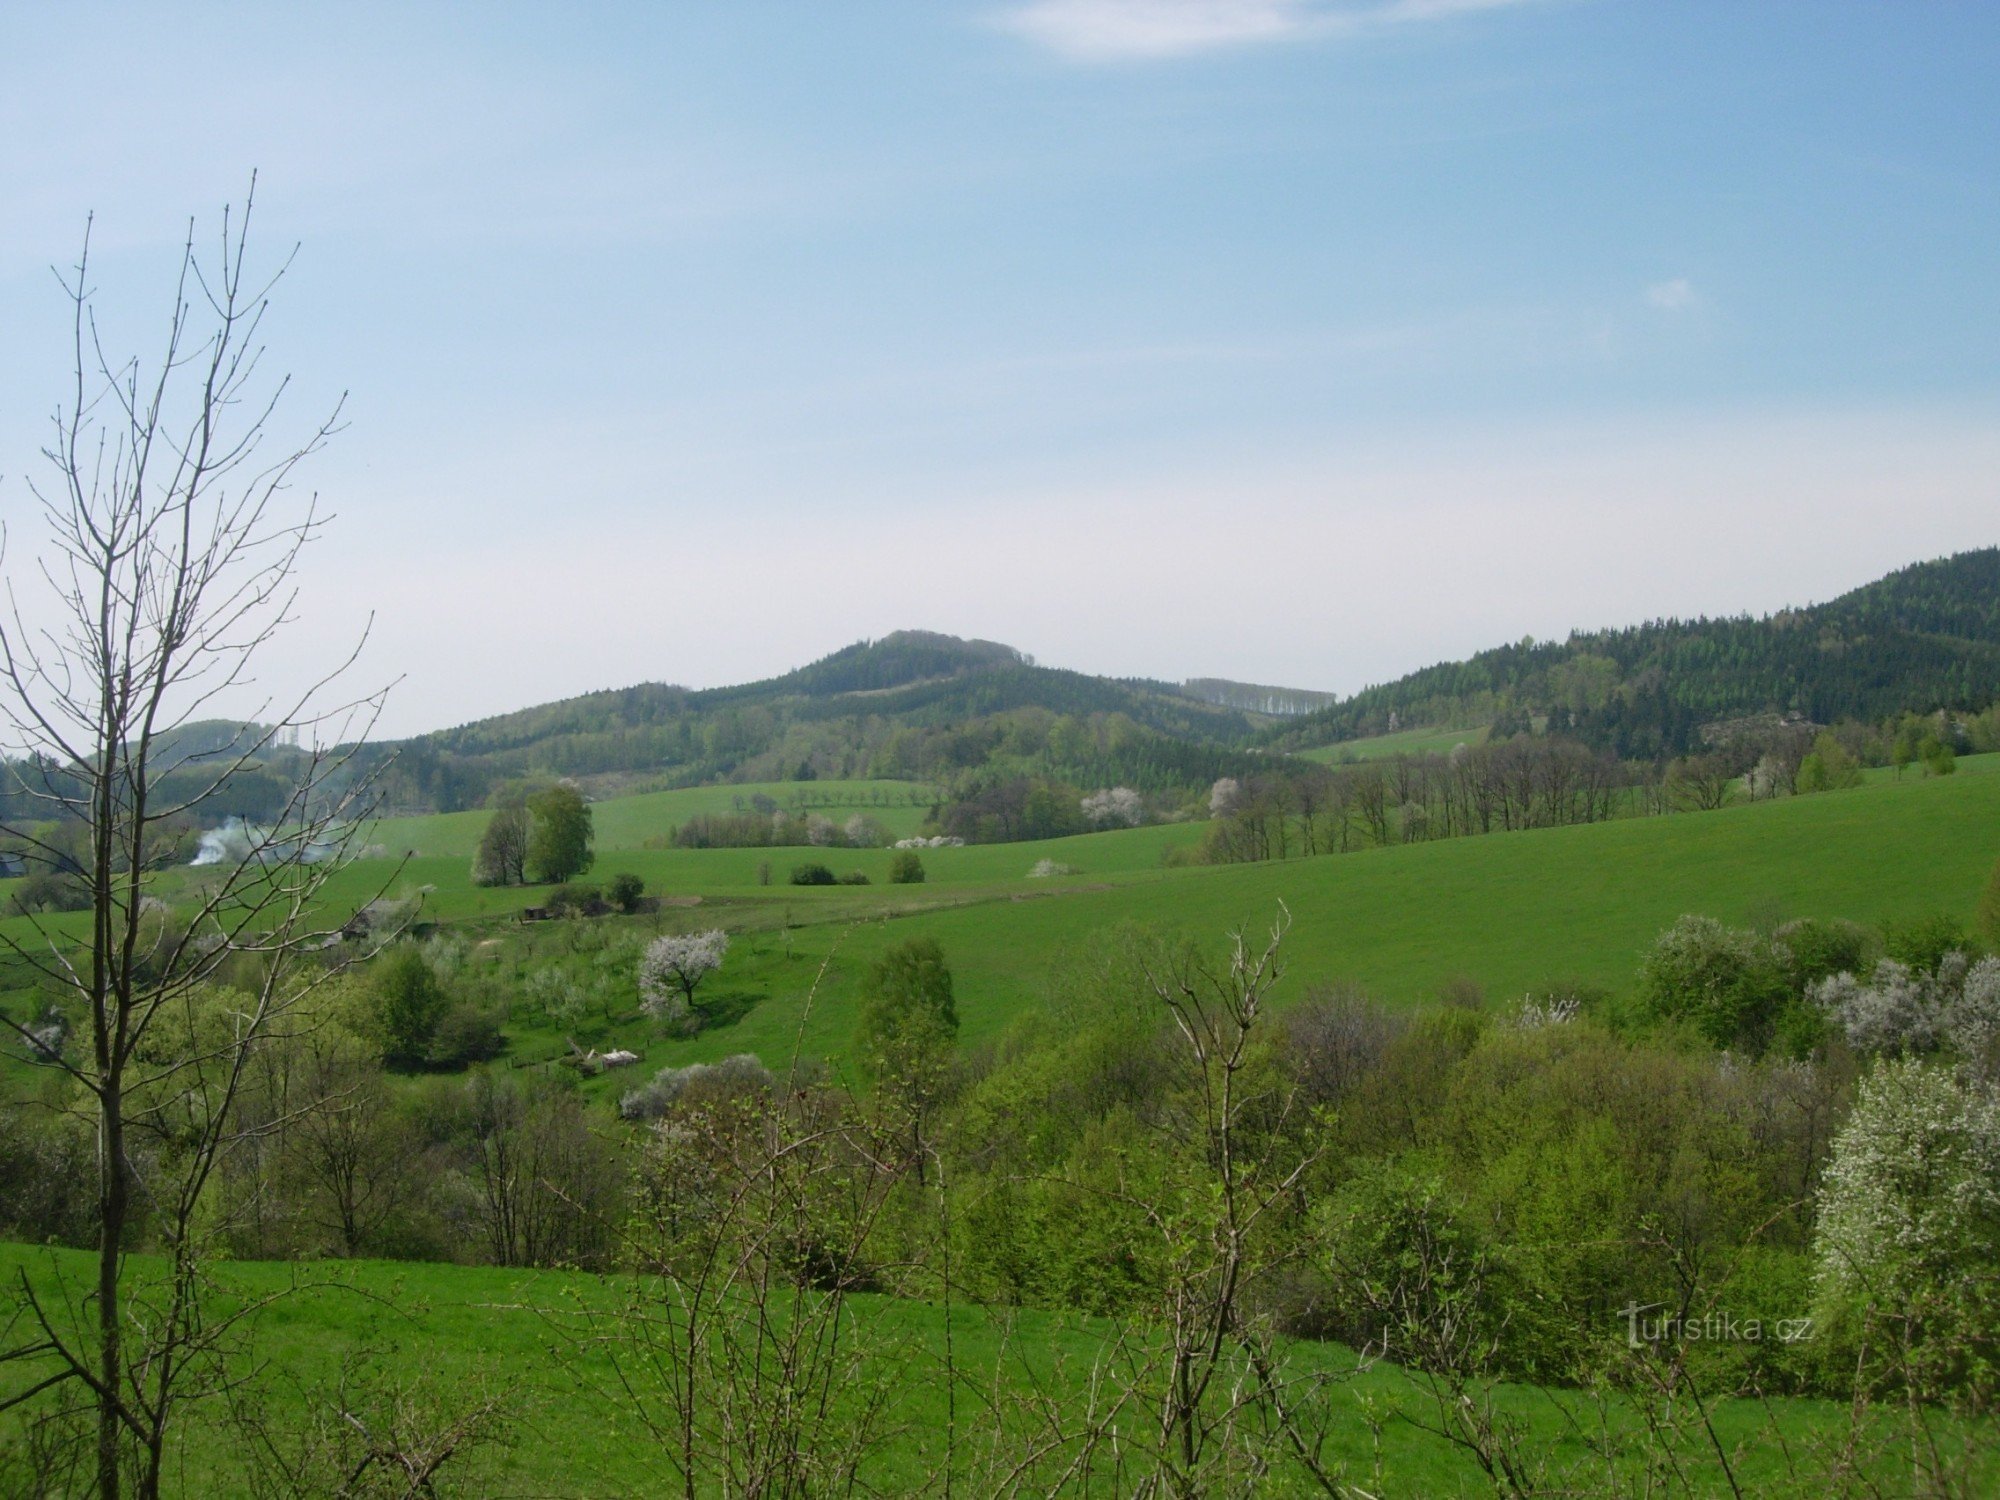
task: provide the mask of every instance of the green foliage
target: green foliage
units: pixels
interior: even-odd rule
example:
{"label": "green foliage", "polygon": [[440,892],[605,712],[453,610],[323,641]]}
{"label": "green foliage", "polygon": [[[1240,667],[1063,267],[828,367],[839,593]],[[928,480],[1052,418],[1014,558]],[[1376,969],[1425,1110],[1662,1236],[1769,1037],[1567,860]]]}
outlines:
{"label": "green foliage", "polygon": [[642,876],[630,871],[622,871],[611,877],[606,887],[606,899],[620,912],[629,914],[637,910],[644,895],[645,882]]}
{"label": "green foliage", "polygon": [[1956,756],[1951,745],[1934,734],[1922,740],[1917,748],[1928,775],[1946,776],[1954,774],[1957,769]]}
{"label": "green foliage", "polygon": [[1716,1047],[1745,1047],[1759,1053],[1768,1045],[1779,1014],[1791,998],[1782,960],[1771,944],[1753,932],[1732,930],[1711,918],[1689,915],[1661,934],[1639,968],[1637,1006],[1641,1019],[1654,1024],[1685,1024]]}
{"label": "green foliage", "polygon": [[1816,737],[1812,749],[1801,762],[1797,777],[1797,789],[1801,794],[1853,788],[1862,784],[1861,768],[1853,756],[1830,731],[1823,731]]}
{"label": "green foliage", "polygon": [[899,850],[890,861],[889,882],[893,884],[907,884],[922,883],[925,879],[925,871],[921,858],[915,850]]}
{"label": "green foliage", "polygon": [[1976,952],[1978,944],[1956,918],[1948,913],[1933,913],[1928,915],[1883,924],[1883,955],[1919,973],[1934,973],[1945,955],[1952,952]]}
{"label": "green foliage", "polygon": [[480,885],[506,885],[524,883],[532,834],[530,813],[525,803],[517,801],[496,807],[482,832],[473,865],[473,880]]}
{"label": "green foliage", "polygon": [[542,904],[551,916],[568,918],[598,916],[608,910],[604,892],[594,884],[566,882],[551,889],[542,899]]}
{"label": "green foliage", "polygon": [[1990,946],[2000,952],[2000,860],[1996,862],[1982,891],[1977,910],[1977,920],[1980,932]]}
{"label": "green foliage", "polygon": [[504,1050],[505,1039],[499,1022],[490,1008],[468,1003],[459,1003],[446,1010],[437,1022],[426,1055],[426,1061],[433,1067],[453,1068],[494,1059]]}
{"label": "green foliage", "polygon": [[871,879],[865,871],[859,870],[853,870],[838,877],[837,883],[844,886],[865,886],[871,884]]}
{"label": "green foliage", "polygon": [[1881,946],[1878,937],[1862,924],[1839,920],[1801,919],[1780,925],[1771,935],[1776,957],[1784,970],[1788,987],[1796,994],[1803,994],[1813,983],[1840,973],[1865,974],[1872,966]]}
{"label": "green foliage", "polygon": [[528,873],[538,882],[565,882],[586,871],[594,860],[592,811],[578,790],[569,784],[556,784],[530,798],[528,804],[532,825],[527,843],[526,862]]}
{"label": "green foliage", "polygon": [[857,1046],[862,1064],[878,1085],[932,1087],[929,1079],[947,1060],[959,1028],[952,974],[935,939],[918,938],[888,948],[871,963],[862,986]]}
{"label": "green foliage", "polygon": [[88,910],[92,903],[89,891],[80,879],[71,873],[43,868],[34,871],[16,884],[8,898],[8,906],[12,912],[21,915]]}
{"label": "green foliage", "polygon": [[[1393,728],[1546,717],[1551,728],[1625,759],[1656,760],[1700,751],[1704,724],[1765,713],[1772,704],[1798,705],[1820,723],[1849,719],[1879,722],[1909,711],[1928,713],[1944,708],[1981,709],[1993,702],[2000,677],[2000,548],[1987,548],[1907,567],[1830,602],[1768,618],[1657,620],[1625,629],[1573,634],[1563,641],[1523,641],[1429,668],[1271,728],[1261,738],[1275,748],[1294,749],[1380,735]],[[1899,766],[1926,756],[1917,747],[1896,748]]]}
{"label": "green foliage", "polygon": [[796,866],[792,869],[789,879],[790,884],[802,886],[824,886],[836,884],[836,878],[829,867],[820,862],[808,862]]}
{"label": "green foliage", "polygon": [[1421,1366],[1445,1329],[1481,1351],[1497,1348],[1508,1316],[1489,1242],[1439,1178],[1405,1162],[1377,1161],[1365,1164],[1320,1211],[1315,1238],[1326,1274],[1331,1330],[1346,1343],[1383,1350],[1387,1357]]}
{"label": "green foliage", "polygon": [[386,1061],[398,1067],[413,1067],[428,1062],[441,1024],[451,1000],[417,946],[401,943],[375,962],[369,974],[372,1031]]}

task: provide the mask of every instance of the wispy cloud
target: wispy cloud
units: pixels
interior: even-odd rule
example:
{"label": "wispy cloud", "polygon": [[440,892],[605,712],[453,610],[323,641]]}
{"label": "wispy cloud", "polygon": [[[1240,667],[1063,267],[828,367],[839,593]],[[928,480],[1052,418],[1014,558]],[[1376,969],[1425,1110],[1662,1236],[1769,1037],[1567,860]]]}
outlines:
{"label": "wispy cloud", "polygon": [[1690,280],[1683,276],[1648,285],[1644,294],[1646,302],[1653,308],[1670,313],[1689,311],[1700,307],[1702,299]]}
{"label": "wispy cloud", "polygon": [[1001,13],[995,20],[1003,28],[1068,60],[1090,62],[1171,58],[1223,48],[1288,41],[1397,26],[1529,3],[1535,0],[1028,0]]}

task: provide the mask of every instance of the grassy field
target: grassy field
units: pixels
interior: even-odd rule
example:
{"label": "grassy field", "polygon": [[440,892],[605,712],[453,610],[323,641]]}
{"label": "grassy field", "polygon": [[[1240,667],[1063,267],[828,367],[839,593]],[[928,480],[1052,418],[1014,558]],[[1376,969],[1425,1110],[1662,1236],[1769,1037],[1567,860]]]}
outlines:
{"label": "grassy field", "polygon": [[[2000,776],[1976,775],[1875,785],[1851,791],[1695,814],[1456,840],[1265,865],[1113,872],[1077,880],[943,888],[922,898],[960,903],[912,910],[866,903],[867,893],[799,891],[773,898],[792,931],[788,956],[768,939],[730,978],[767,993],[734,1024],[664,1048],[675,1060],[787,1048],[803,1033],[808,1052],[837,1054],[851,1024],[852,979],[882,945],[921,934],[937,938],[953,966],[965,1040],[989,1039],[1038,1001],[1063,950],[1123,921],[1148,923],[1210,943],[1239,925],[1262,929],[1284,901],[1293,915],[1282,999],[1314,981],[1353,979],[1395,1003],[1419,1003],[1455,976],[1469,976],[1499,1000],[1554,982],[1624,988],[1652,937],[1687,911],[1739,922],[1809,915],[1877,922],[1943,911],[1969,922],[1979,889],[2000,853]],[[805,1014],[802,974],[839,946],[811,1015]]]}
{"label": "grassy field", "polygon": [[[354,1262],[303,1266],[237,1262],[216,1268],[218,1303],[283,1294],[255,1313],[236,1368],[257,1370],[264,1420],[280,1429],[335,1400],[373,1421],[399,1392],[408,1417],[439,1423],[488,1399],[502,1402],[508,1415],[444,1471],[456,1494],[599,1497],[664,1490],[671,1474],[661,1449],[620,1389],[610,1351],[637,1286],[626,1278],[409,1263]],[[890,1384],[889,1438],[864,1476],[875,1493],[904,1493],[952,1468],[966,1493],[979,1493],[995,1425],[986,1410],[1032,1388],[1071,1399],[1120,1331],[1108,1320],[1040,1312],[955,1308],[869,1296],[855,1298],[849,1338],[872,1354],[861,1378]],[[1327,1456],[1373,1495],[1444,1497],[1493,1493],[1474,1461],[1415,1425],[1434,1413],[1418,1383],[1387,1362],[1364,1366],[1338,1345],[1295,1344],[1288,1351],[1296,1369],[1331,1374]],[[1719,1402],[1715,1430],[1746,1493],[1790,1496],[1824,1492],[1808,1477],[1815,1453],[1847,1431],[1846,1409],[1834,1402],[1799,1400]],[[1633,1413],[1612,1400],[1602,1408],[1576,1392],[1500,1387],[1499,1410],[1523,1425],[1534,1458],[1594,1480],[1604,1473],[1587,1440],[1606,1432],[1647,1447]],[[216,1402],[183,1407],[175,1492],[216,1496],[244,1493],[239,1467],[247,1442]],[[16,1288],[24,1274],[52,1306],[57,1286],[87,1279],[89,1259],[79,1253],[0,1244],[0,1283]],[[1726,1493],[1720,1466],[1706,1439],[1690,1430],[1672,1453],[1696,1493]],[[1891,1469],[1904,1455],[1886,1428],[1865,1451]],[[2000,1448],[1988,1443],[1975,1461],[2000,1483]],[[132,1258],[135,1281],[156,1273],[148,1257]],[[1000,1419],[999,1431],[1017,1437],[1022,1424],[1018,1413]],[[0,1390],[30,1374],[17,1366],[0,1377]],[[1282,1472],[1271,1477],[1271,1493],[1292,1493]],[[0,1444],[14,1420],[0,1416]]]}
{"label": "grassy field", "polygon": [[1387,758],[1400,754],[1416,755],[1449,753],[1458,744],[1478,745],[1488,737],[1490,724],[1463,728],[1418,728],[1315,747],[1297,752],[1299,758],[1330,764]]}
{"label": "grassy field", "polygon": [[[668,1038],[628,1005],[595,1020],[586,1041],[641,1051],[642,1065],[586,1085],[606,1105],[657,1067],[748,1051],[778,1064],[796,1048],[845,1070],[858,981],[868,958],[907,936],[936,937],[953,967],[964,1043],[989,1041],[1039,1006],[1054,970],[1118,923],[1140,922],[1213,945],[1232,927],[1262,928],[1284,902],[1292,916],[1281,1002],[1318,980],[1356,979],[1392,1003],[1421,1004],[1449,979],[1469,976],[1499,1002],[1553,981],[1623,988],[1656,932],[1689,910],[1741,923],[1810,915],[1878,922],[1944,912],[1967,921],[2000,845],[2000,757],[1978,757],[1948,778],[1874,776],[1856,790],[1685,815],[1465,839],[1254,866],[1176,867],[1166,857],[1202,833],[1200,824],[1166,825],[1036,844],[924,850],[925,884],[887,886],[887,851],[605,849],[592,879],[631,868],[670,903],[643,917],[521,925],[514,917],[531,892],[473,888],[462,852],[359,861],[334,880],[333,910],[351,909],[379,890],[424,895],[427,916],[468,943],[467,985],[500,993],[541,964],[625,960],[654,931],[723,925],[734,943],[708,994],[726,1019],[690,1040]],[[307,1290],[258,1315],[255,1339],[281,1403],[350,1375],[451,1395],[504,1394],[515,1412],[502,1443],[471,1458],[479,1494],[612,1494],[659,1486],[665,1468],[640,1425],[600,1396],[611,1370],[578,1325],[611,1317],[631,1286],[616,1279],[413,1264],[342,1266],[339,1287]],[[1348,1371],[1334,1448],[1373,1494],[1447,1495],[1491,1492],[1471,1464],[1394,1415],[1414,1398],[1411,1382],[1387,1365],[1351,1374],[1352,1357],[1328,1346],[1303,1346],[1298,1357]],[[988,1390],[1003,1360],[1016,1379],[1026,1359],[1057,1385],[1092,1364],[1112,1327],[1080,1317],[959,1309],[949,1325],[955,1360]],[[1785,1468],[1766,1424],[1778,1421],[1795,1455],[1840,1426],[1836,1406],[1802,1401],[1724,1409],[1719,1428],[1743,1464],[1746,1494],[1815,1493]],[[944,1380],[900,1379],[897,1442],[871,1480],[891,1493],[943,1462]],[[948,1324],[936,1307],[864,1298],[856,1322],[894,1371],[935,1370]],[[1505,1398],[1566,1460],[1584,1456],[1570,1422],[1582,1399],[1522,1387]],[[189,1493],[231,1493],[225,1462],[239,1437],[199,1414],[191,1421]],[[512,1064],[546,1063],[568,1049],[567,1037],[517,1004],[508,1019]],[[782,884],[790,864],[810,857],[871,874],[870,886],[803,889]],[[62,1254],[0,1246],[0,1285],[54,1275]],[[324,1268],[226,1266],[224,1279],[252,1296]],[[1699,1488],[1721,1487],[1709,1453],[1691,1448]],[[1028,877],[1043,858],[1071,867],[1069,875]],[[757,883],[767,859],[779,884]]]}
{"label": "grassy field", "polygon": [[[658,915],[524,928],[512,920],[534,893],[474,887],[460,855],[360,861],[338,875],[327,894],[334,910],[352,910],[377,893],[422,895],[426,916],[466,935],[519,975],[550,951],[641,940],[657,931],[724,926],[735,940],[726,968],[711,982],[727,1020],[689,1041],[664,1038],[634,1011],[617,1017],[599,1041],[640,1050],[648,1068],[750,1051],[775,1061],[795,1049],[838,1061],[852,1032],[854,990],[867,961],[889,944],[922,934],[941,942],[955,975],[964,1042],[989,1041],[1038,1004],[1065,952],[1124,922],[1144,923],[1214,945],[1233,927],[1264,928],[1284,901],[1293,915],[1281,1001],[1316,981],[1356,980],[1394,1004],[1420,1003],[1453,977],[1470,977],[1498,1001],[1556,982],[1623,988],[1652,937],[1686,911],[1742,922],[1808,915],[1877,922],[1943,911],[1967,921],[2000,845],[2000,757],[1976,757],[1950,778],[1875,779],[1855,790],[1682,815],[1427,843],[1252,866],[1165,867],[1163,857],[1200,836],[1200,824],[1163,825],[1048,842],[924,850],[925,884],[889,886],[887,850],[611,850],[600,857],[592,879],[631,869],[669,901]],[[784,880],[793,863],[812,858],[871,875],[870,886],[792,887]],[[509,1023],[517,1060],[542,1060],[567,1049],[565,1038],[522,1014]],[[1071,867],[1068,876],[1028,878],[1043,858]],[[817,996],[806,999],[823,960],[829,960]],[[775,884],[757,884],[758,866],[769,862]]]}

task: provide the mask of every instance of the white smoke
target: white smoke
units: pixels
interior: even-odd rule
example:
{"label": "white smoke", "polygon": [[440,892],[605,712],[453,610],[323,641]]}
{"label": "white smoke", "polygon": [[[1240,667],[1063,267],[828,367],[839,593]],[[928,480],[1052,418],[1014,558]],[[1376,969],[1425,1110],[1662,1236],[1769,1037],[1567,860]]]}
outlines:
{"label": "white smoke", "polygon": [[316,863],[333,853],[337,845],[325,840],[306,841],[301,834],[283,834],[273,829],[250,825],[240,818],[231,818],[220,827],[202,832],[191,865],[195,867],[244,863],[254,858],[267,862],[279,862],[296,857],[306,863]]}

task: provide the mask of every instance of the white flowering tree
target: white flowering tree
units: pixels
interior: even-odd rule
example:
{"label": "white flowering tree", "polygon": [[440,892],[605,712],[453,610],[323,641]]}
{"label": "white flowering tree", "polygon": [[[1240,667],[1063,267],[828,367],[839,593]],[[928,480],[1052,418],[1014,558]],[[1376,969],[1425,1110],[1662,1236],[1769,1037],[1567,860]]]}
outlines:
{"label": "white flowering tree", "polygon": [[1138,826],[1144,820],[1144,807],[1139,793],[1132,788],[1120,786],[1091,793],[1081,798],[1081,812],[1094,827]]}
{"label": "white flowering tree", "polygon": [[1836,1138],[1820,1195],[1815,1255],[1822,1316],[1835,1326],[1889,1322],[1907,1330],[1885,1345],[1913,1366],[1902,1371],[1905,1378],[1925,1374],[1939,1360],[1953,1365],[1958,1350],[1992,1349],[2000,1333],[2000,1274],[1990,1248],[2000,1236],[2000,1107],[1987,1089],[1946,1069],[1913,1059],[1884,1061],[1863,1083],[1854,1111]]}
{"label": "white flowering tree", "polygon": [[1241,799],[1242,788],[1237,778],[1225,777],[1219,779],[1213,784],[1209,800],[1210,815],[1214,817],[1226,816],[1233,812]]}
{"label": "white flowering tree", "polygon": [[728,935],[718,928],[696,933],[663,935],[649,944],[641,960],[638,979],[643,1008],[651,1015],[667,1021],[678,1021],[691,1013],[697,988],[705,978],[721,966],[729,944]]}
{"label": "white flowering tree", "polygon": [[1945,1046],[1968,1060],[1981,1060],[2000,1036],[2000,959],[1988,957],[1973,963],[1964,952],[1947,952],[1933,974],[1913,969],[1895,960],[1883,959],[1865,983],[1849,972],[1833,976],[1814,986],[1811,997],[1857,1050],[1890,1054],[1929,1052]]}

